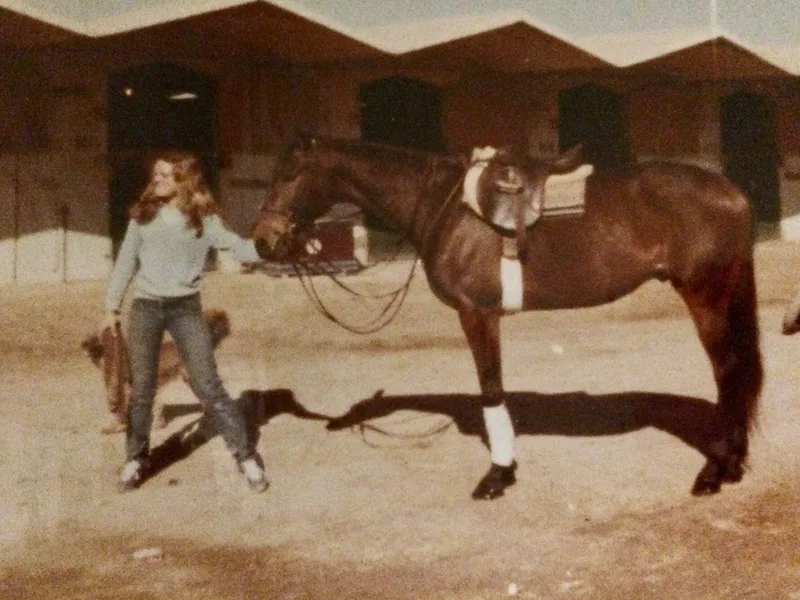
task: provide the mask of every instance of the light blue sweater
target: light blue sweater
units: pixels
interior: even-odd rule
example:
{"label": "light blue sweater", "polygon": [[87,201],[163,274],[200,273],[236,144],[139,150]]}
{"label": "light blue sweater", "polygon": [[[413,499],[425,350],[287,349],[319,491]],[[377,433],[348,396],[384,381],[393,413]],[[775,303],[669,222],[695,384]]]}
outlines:
{"label": "light blue sweater", "polygon": [[199,293],[207,255],[210,249],[231,250],[235,258],[242,262],[260,262],[253,241],[244,239],[225,227],[218,215],[205,216],[203,220],[203,234],[198,239],[196,230],[187,227],[185,217],[178,209],[164,205],[153,220],[143,226],[131,219],[121,246],[110,280],[105,302],[106,310],[119,310],[129,284],[133,278],[133,298],[175,298]]}

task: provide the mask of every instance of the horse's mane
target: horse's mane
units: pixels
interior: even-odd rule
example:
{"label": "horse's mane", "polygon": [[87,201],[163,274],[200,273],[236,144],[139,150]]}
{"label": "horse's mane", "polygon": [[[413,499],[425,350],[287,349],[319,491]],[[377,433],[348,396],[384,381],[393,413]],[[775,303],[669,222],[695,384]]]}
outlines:
{"label": "horse's mane", "polygon": [[308,135],[302,132],[296,132],[283,146],[277,156],[271,179],[270,186],[274,185],[283,174],[286,169],[290,159],[297,148],[303,147],[309,143],[307,140],[312,139]]}
{"label": "horse's mane", "polygon": [[366,141],[349,138],[339,138],[313,135],[302,131],[297,131],[284,146],[277,158],[276,166],[273,176],[273,182],[292,167],[292,158],[297,151],[310,151],[316,146],[344,151],[352,155],[382,161],[389,161],[396,165],[416,165],[420,163],[436,161],[466,164],[466,159],[458,155],[424,150],[393,145],[381,142]]}

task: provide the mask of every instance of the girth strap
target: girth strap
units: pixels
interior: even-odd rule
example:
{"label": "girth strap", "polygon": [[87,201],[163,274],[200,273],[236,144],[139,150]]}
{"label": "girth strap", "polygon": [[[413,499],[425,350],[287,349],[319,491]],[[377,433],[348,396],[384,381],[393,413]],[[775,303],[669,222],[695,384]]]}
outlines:
{"label": "girth strap", "polygon": [[500,277],[502,296],[501,305],[505,313],[513,313],[521,311],[523,306],[523,288],[522,267],[519,259],[517,241],[515,237],[503,237],[503,252],[500,261]]}

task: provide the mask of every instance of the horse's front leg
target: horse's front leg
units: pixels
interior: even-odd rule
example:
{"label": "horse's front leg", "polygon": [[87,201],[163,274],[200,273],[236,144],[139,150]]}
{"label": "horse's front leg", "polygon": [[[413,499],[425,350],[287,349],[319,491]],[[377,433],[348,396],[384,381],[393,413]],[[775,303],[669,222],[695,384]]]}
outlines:
{"label": "horse's front leg", "polygon": [[502,382],[502,370],[500,336],[500,315],[483,313],[473,309],[461,309],[459,313],[460,322],[467,338],[476,365],[482,396],[482,406],[488,444],[490,449],[492,465],[486,474],[480,481],[472,494],[473,499],[493,499],[503,495],[505,489],[516,482],[514,454],[514,428],[506,405]]}

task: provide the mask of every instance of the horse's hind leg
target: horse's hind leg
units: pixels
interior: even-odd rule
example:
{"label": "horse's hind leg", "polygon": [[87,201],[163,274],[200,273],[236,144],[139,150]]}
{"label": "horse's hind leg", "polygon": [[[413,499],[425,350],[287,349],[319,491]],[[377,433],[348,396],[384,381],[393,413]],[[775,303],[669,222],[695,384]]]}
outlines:
{"label": "horse's hind leg", "polygon": [[680,289],[696,325],[702,343],[711,361],[718,392],[717,408],[720,414],[720,427],[706,450],[707,462],[697,477],[691,493],[698,495],[717,493],[723,482],[738,482],[742,477],[748,452],[748,434],[754,420],[763,377],[760,352],[755,290],[752,261],[733,265],[707,278],[703,287],[691,290]]}
{"label": "horse's hind leg", "polygon": [[499,316],[481,313],[474,310],[463,309],[459,311],[460,322],[468,340],[476,366],[482,394],[483,413],[488,443],[491,455],[492,465],[471,494],[474,499],[493,499],[503,495],[505,489],[516,482],[514,454],[514,428],[505,401],[505,397],[502,385],[502,375]]}

